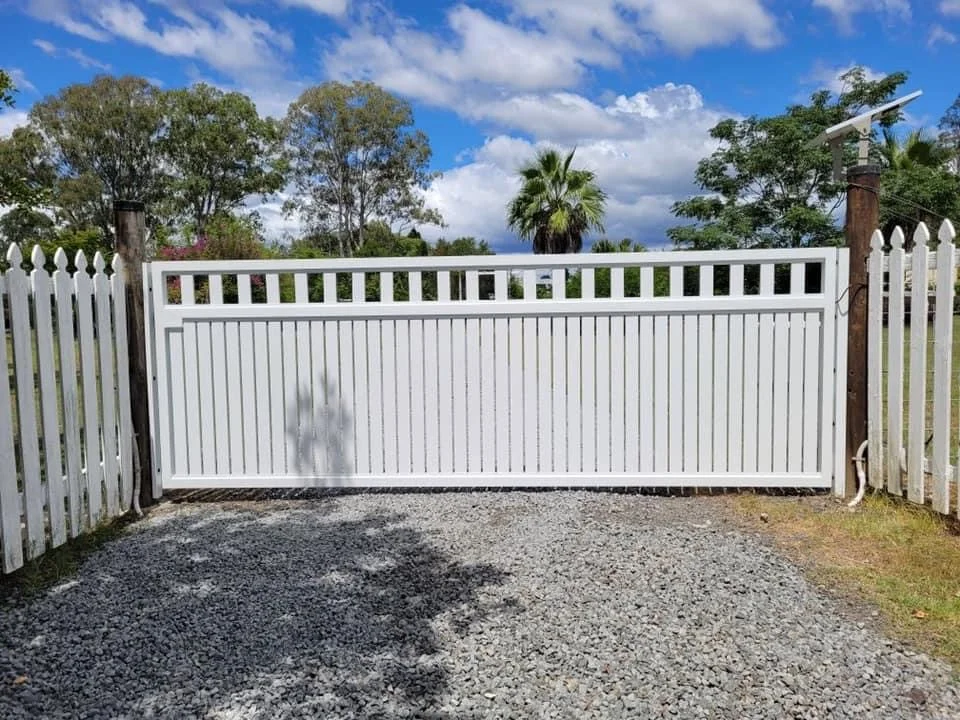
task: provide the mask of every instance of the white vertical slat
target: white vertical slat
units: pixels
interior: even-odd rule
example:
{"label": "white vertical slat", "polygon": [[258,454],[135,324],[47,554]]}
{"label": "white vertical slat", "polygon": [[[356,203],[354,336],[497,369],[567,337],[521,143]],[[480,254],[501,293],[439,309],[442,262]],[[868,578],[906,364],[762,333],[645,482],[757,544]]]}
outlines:
{"label": "white vertical slat", "polygon": [[730,329],[730,317],[725,314],[718,314],[714,319],[714,345],[713,354],[714,358],[712,380],[713,393],[712,434],[713,453],[711,470],[718,473],[728,472],[729,413],[728,415],[728,394],[730,386],[729,353]]}
{"label": "white vertical slat", "polygon": [[[355,389],[358,400],[358,404],[355,411],[357,452],[358,456],[360,438],[368,436],[369,466],[374,473],[384,472],[384,429],[385,399],[383,391],[386,387],[383,377],[383,356],[384,352],[382,328],[382,323],[378,319],[368,321],[353,321],[353,333],[367,332],[366,357],[362,357],[354,353]],[[361,386],[360,370],[366,362],[367,368],[366,381],[367,387]],[[361,408],[359,401],[366,394],[368,399],[365,406]]]}
{"label": "white vertical slat", "polygon": [[890,493],[901,495],[901,452],[903,445],[903,392],[904,370],[904,237],[901,228],[897,227],[892,234],[889,258],[888,303],[888,321],[887,426],[887,488]]}
{"label": "white vertical slat", "polygon": [[[759,355],[757,375],[758,379],[757,442],[757,471],[769,473],[772,469],[773,400],[774,340],[774,313],[765,312],[760,315],[759,324]],[[772,296],[774,292],[774,265],[770,263],[760,265],[760,296]]]}
{"label": "white vertical slat", "polygon": [[[481,425],[483,418],[481,403],[481,359],[478,344],[481,340],[480,331],[480,321],[475,318],[471,318],[466,321],[466,336],[469,350],[466,354],[467,384],[467,409],[466,414],[468,467],[471,472],[477,472],[481,470],[482,452],[482,434]],[[468,284],[468,291],[472,297],[473,290]]]}
{"label": "white vertical slat", "polygon": [[[118,253],[112,259],[111,293],[113,300],[114,351],[116,360],[117,382],[118,424],[121,484],[121,510],[126,512],[132,500],[133,484],[133,439],[132,414],[129,379],[129,361],[127,341],[126,300],[125,269]],[[168,403],[160,403],[166,412],[170,412]],[[72,347],[72,331],[69,335]]]}
{"label": "white vertical slat", "polygon": [[[423,354],[424,360],[424,380],[425,390],[424,394],[425,410],[425,449],[427,472],[435,474],[439,471],[439,462],[440,454],[439,440],[438,383],[439,371],[438,366],[439,354],[449,349],[447,348],[438,348],[437,339],[438,321],[432,320],[424,320]],[[449,427],[444,429],[444,433],[450,433]]]}
{"label": "white vertical slat", "polygon": [[[271,448],[272,474],[283,475],[287,473],[286,458],[286,439],[285,435],[286,421],[285,415],[283,323],[277,319],[267,322],[269,375],[268,398],[270,410]],[[266,304],[275,306],[280,304],[279,277],[275,272],[266,275]],[[199,336],[202,344],[202,332]],[[352,363],[349,371],[352,372]]]}
{"label": "white vertical slat", "polygon": [[950,512],[950,485],[952,480],[949,471],[951,436],[951,408],[953,391],[951,377],[953,330],[953,307],[955,272],[955,251],[953,227],[945,220],[938,234],[940,242],[937,247],[936,298],[934,328],[934,357],[933,436],[931,461],[933,500],[933,509],[942,513]]}
{"label": "white vertical slat", "polygon": [[237,273],[238,304],[247,305],[252,303],[251,280],[250,273]]}
{"label": "white vertical slat", "polygon": [[[639,318],[637,345],[638,363],[638,470],[642,472],[654,472],[654,437],[658,418],[655,412],[654,399],[656,380],[654,365],[654,318],[647,314]],[[647,266],[640,269],[640,298],[653,299],[654,285],[653,267]]]}
{"label": "white vertical slat", "polygon": [[[212,370],[212,379],[214,438],[206,441],[213,444],[215,452],[214,465],[218,475],[228,474],[230,470],[230,435],[229,431],[232,420],[228,411],[227,382],[226,333],[223,322],[218,321],[210,323],[210,363]],[[223,305],[223,289],[222,274],[212,273],[208,276],[209,298],[210,305]]]}
{"label": "white vertical slat", "polygon": [[[609,316],[597,316],[596,321],[596,386],[597,472],[606,473],[611,471],[611,363],[610,334],[611,320]],[[622,385],[616,389],[618,393],[622,391]]]}
{"label": "white vertical slat", "polygon": [[[243,474],[245,454],[243,428],[244,417],[243,394],[251,392],[253,386],[243,386],[241,379],[241,365],[240,322],[223,322],[226,374],[224,379],[225,391],[225,401],[229,439],[226,462],[227,473]],[[309,362],[304,367],[309,368]]]}
{"label": "white vertical slat", "polygon": [[[298,371],[297,378],[297,392],[299,419],[298,438],[299,442],[295,450],[294,469],[304,476],[314,472],[314,449],[316,441],[316,435],[313,419],[313,398],[311,325],[309,321],[299,319],[296,323],[296,351]],[[296,302],[308,302],[308,293],[305,274],[303,277],[302,293],[297,279]],[[233,444],[233,436],[235,421],[231,418],[231,447]],[[228,372],[231,367],[228,362]],[[241,438],[238,431],[237,438]]]}
{"label": "white vertical slat", "polygon": [[[356,443],[357,427],[368,419],[357,417],[356,392],[354,378],[355,364],[353,354],[353,323],[348,321],[338,322],[340,358],[340,444],[338,451],[341,455],[340,463],[343,470],[349,473],[356,473]],[[371,337],[368,333],[368,346]]]}
{"label": "white vertical slat", "polygon": [[523,299],[526,301],[536,300],[536,277],[535,270],[528,269],[524,270],[522,275],[523,279]]}
{"label": "white vertical slat", "polygon": [[[624,394],[625,380],[625,323],[624,316],[618,314],[609,318],[610,338],[610,470],[616,473],[623,473],[625,466],[625,398]],[[624,296],[623,267],[611,268],[611,299],[622,300]]]}
{"label": "white vertical slat", "polygon": [[[833,287],[832,306],[828,306],[826,316],[833,319],[833,325],[828,327],[828,332],[835,340],[833,346],[827,348],[833,360],[831,369],[834,373],[833,392],[824,394],[834,396],[834,404],[826,418],[833,417],[833,428],[829,427],[829,419],[824,421],[825,430],[829,430],[835,439],[832,447],[829,442],[830,434],[825,432],[824,449],[824,479],[833,477],[835,494],[839,495],[843,493],[845,482],[845,472],[850,460],[846,453],[845,442],[839,441],[846,436],[846,422],[845,405],[842,401],[846,394],[847,352],[845,339],[848,331],[847,314],[840,311],[838,302],[845,288],[849,287],[849,252],[845,250],[833,250],[833,262],[828,262],[828,271],[825,275],[825,288]],[[830,472],[828,459],[832,456],[834,460],[832,472]],[[830,377],[829,373],[825,373],[825,377]]]}
{"label": "white vertical slat", "polygon": [[883,295],[883,237],[879,230],[873,234],[871,241],[872,250],[868,260],[868,297],[867,354],[868,366],[867,431],[869,462],[868,467],[868,477],[870,485],[875,488],[884,488],[886,469],[883,453],[882,385],[883,381],[883,326],[882,317]]}
{"label": "white vertical slat", "polygon": [[[804,313],[792,313],[789,317],[789,340],[788,359],[789,369],[788,400],[789,406],[787,424],[788,433],[787,450],[787,470],[791,472],[803,472],[804,425],[802,419],[804,415],[803,395],[805,354],[804,349]],[[805,276],[805,264],[795,262],[791,267],[791,295],[799,295],[804,292]]]}
{"label": "white vertical slat", "polygon": [[924,461],[926,452],[927,360],[928,275],[929,229],[921,222],[914,233],[914,246],[912,252],[912,279],[910,313],[910,346],[909,415],[908,419],[909,435],[907,443],[907,479],[909,500],[916,503],[925,503],[925,482]]}
{"label": "white vertical slat", "polygon": [[[423,319],[410,319],[410,371],[411,425],[411,472],[415,474],[426,472],[425,434],[426,430],[424,370],[424,356]],[[415,292],[419,289],[419,281],[414,282],[414,273],[410,273],[410,303],[420,303],[419,299],[414,299]]]}
{"label": "white vertical slat", "polygon": [[692,474],[697,472],[699,456],[698,451],[698,367],[699,363],[698,332],[699,324],[696,315],[684,315],[683,320],[683,332],[682,365],[683,369],[682,382],[682,404],[683,472]]}
{"label": "white vertical slat", "polygon": [[25,518],[27,536],[26,557],[31,560],[45,551],[44,503],[40,463],[40,455],[35,397],[33,350],[29,301],[30,290],[27,276],[21,266],[23,259],[18,247],[14,243],[7,252],[7,259],[10,265],[6,275],[15,366],[22,466],[22,484],[25,507]]}
{"label": "white vertical slat", "polygon": [[[744,367],[745,355],[753,352],[754,348],[746,345],[744,334],[744,314],[736,313],[729,317],[729,364],[728,421],[727,425],[728,437],[728,452],[727,465],[729,473],[743,472],[744,433]],[[730,264],[730,284],[729,293],[731,297],[741,297],[744,293],[744,266],[740,264]],[[752,381],[754,377],[749,377],[747,381]]]}
{"label": "white vertical slat", "polygon": [[85,255],[79,250],[74,263],[77,270],[74,277],[77,310],[78,346],[79,350],[84,412],[84,452],[86,476],[87,506],[87,522],[91,525],[97,524],[101,519],[103,476],[98,414],[96,352],[93,330],[93,290]]}
{"label": "white vertical slat", "polygon": [[323,302],[326,304],[334,304],[338,302],[337,291],[337,277],[335,272],[325,272],[322,274]]}
{"label": "white vertical slat", "polygon": [[[196,322],[197,358],[199,388],[200,435],[199,440],[202,470],[203,475],[216,475],[216,457],[217,443],[215,418],[216,412],[213,402],[213,394],[212,324],[208,321]],[[278,425],[275,430],[282,437],[284,422],[282,412],[283,408],[282,380],[278,380],[278,385],[272,393],[273,404],[279,409],[280,413],[273,416],[272,421]],[[279,338],[276,347],[271,349],[276,353],[277,363],[271,367],[272,373],[276,373],[276,369],[282,361],[282,350]],[[279,456],[284,457],[282,448]]]}
{"label": "white vertical slat", "polygon": [[395,325],[396,339],[396,374],[398,457],[398,472],[405,475],[411,473],[411,435],[410,430],[412,422],[411,403],[410,339],[411,335],[411,322],[407,320],[398,320]]}
{"label": "white vertical slat", "polygon": [[480,322],[480,405],[481,409],[479,430],[481,435],[482,447],[481,470],[486,473],[494,473],[496,468],[496,439],[497,425],[496,402],[496,364],[494,346],[494,319],[484,317]]}
{"label": "white vertical slat", "polygon": [[[325,361],[324,362],[324,378],[326,401],[324,407],[324,456],[321,464],[327,474],[335,475],[348,470],[345,456],[341,451],[341,440],[345,423],[343,406],[340,394],[339,322],[328,320],[323,323]],[[331,273],[324,273],[324,303],[336,303],[335,295],[327,291],[326,280]]]}
{"label": "white vertical slat", "polygon": [[[669,429],[669,456],[668,471],[674,473],[682,472],[684,468],[683,458],[684,446],[684,406],[683,402],[684,380],[684,318],[679,314],[674,314],[669,317],[669,359],[667,365],[669,369],[668,417]],[[683,266],[671,266],[669,273],[669,289],[670,297],[679,297],[683,295]]]}
{"label": "white vertical slat", "polygon": [[[296,321],[285,320],[281,324],[282,349],[283,427],[284,449],[283,453],[285,458],[284,473],[288,475],[298,475],[298,448],[301,440],[300,435],[298,388],[300,370],[298,366],[297,345],[297,332]],[[218,464],[219,468],[220,443],[227,444],[227,437],[221,431],[219,419],[217,424],[218,446]],[[214,330],[220,323],[213,323]]]}
{"label": "white vertical slat", "polygon": [[382,359],[381,366],[382,378],[380,386],[383,399],[383,421],[380,427],[382,436],[384,473],[395,476],[398,472],[397,407],[397,385],[395,319],[381,321],[381,337]]}
{"label": "white vertical slat", "polygon": [[[466,296],[466,300],[471,301],[475,301],[479,300],[479,272],[476,270],[468,270],[460,273],[462,278],[465,274]],[[462,294],[459,298],[463,299]]]}
{"label": "white vertical slat", "polygon": [[384,303],[390,303],[394,302],[394,273],[390,271],[382,271],[379,273],[380,283],[380,301]]}
{"label": "white vertical slat", "polygon": [[[450,393],[452,397],[452,422],[447,430],[451,435],[453,455],[453,467],[455,472],[468,472],[468,423],[467,396],[467,362],[468,342],[466,334],[466,320],[457,317],[453,322],[451,336],[452,368]],[[471,342],[470,349],[475,351],[475,347]]]}
{"label": "white vertical slat", "polygon": [[494,299],[498,302],[506,302],[509,298],[509,289],[508,272],[505,270],[496,270],[494,273]]}
{"label": "white vertical slat", "polygon": [[32,294],[34,298],[35,327],[41,411],[43,427],[43,448],[45,463],[46,496],[52,548],[64,543],[67,539],[66,516],[66,502],[61,455],[61,432],[58,408],[58,390],[56,377],[53,335],[53,318],[51,302],[52,288],[50,277],[44,267],[46,259],[39,246],[35,246],[31,257],[34,268],[30,276]]}
{"label": "white vertical slat", "polygon": [[[372,466],[376,468],[376,472],[382,472],[382,450],[373,461],[371,445],[374,441],[372,435],[378,435],[375,441],[379,448],[381,440],[378,434],[373,431],[369,420],[374,414],[378,415],[382,412],[380,395],[374,394],[368,372],[371,361],[372,349],[368,349],[367,336],[368,330],[373,324],[362,320],[353,322],[353,354],[356,361],[354,369],[357,390],[355,411],[358,420],[355,441],[357,469],[358,474],[369,474]],[[377,382],[379,388],[379,378]]]}
{"label": "white vertical slat", "polygon": [[742,438],[743,442],[742,457],[742,472],[747,473],[758,472],[758,408],[759,380],[758,376],[759,354],[765,350],[759,347],[759,314],[749,313],[743,317],[743,343],[742,347],[743,365],[743,394],[742,413],[743,423]]}
{"label": "white vertical slat", "polygon": [[790,330],[788,313],[775,313],[774,318],[773,369],[773,394],[772,455],[772,468],[774,472],[786,472],[787,464],[789,423],[788,404],[790,352],[789,341]]}
{"label": "white vertical slat", "polygon": [[104,272],[105,262],[101,252],[96,252],[93,263],[96,273],[94,277],[94,288],[96,308],[97,337],[99,353],[99,380],[101,388],[101,410],[104,475],[108,512],[111,517],[119,515],[120,501],[116,414],[116,400],[110,300],[110,286],[109,279]]}
{"label": "white vertical slat", "polygon": [[353,272],[351,275],[351,298],[353,303],[357,304],[366,302],[366,278],[364,272]]}
{"label": "white vertical slat", "polygon": [[419,271],[411,271],[408,273],[409,297],[409,303],[422,303],[422,292],[423,286],[422,273]]}
{"label": "white vertical slat", "polygon": [[592,268],[583,268],[581,271],[581,299],[586,300],[595,298],[595,270]]}
{"label": "white vertical slat", "polygon": [[[820,402],[821,384],[828,388],[832,378],[821,375],[821,358],[823,350],[821,340],[821,314],[816,312],[807,312],[804,318],[804,352],[803,369],[804,373],[802,423],[803,429],[802,442],[803,446],[802,463],[803,472],[810,473],[818,471],[818,455],[819,443],[818,432],[820,424]],[[824,462],[828,464],[828,459],[824,457]]]}
{"label": "white vertical slat", "polygon": [[[524,415],[524,394],[525,390],[524,377],[523,333],[524,318],[513,317],[509,319],[509,371],[510,375],[509,398],[510,465],[510,471],[516,473],[522,472],[524,468],[525,436]],[[500,422],[504,424],[504,418],[501,414]]]}
{"label": "white vertical slat", "polygon": [[[310,422],[312,442],[312,469],[314,474],[320,475],[329,473],[326,463],[328,451],[331,439],[330,435],[331,417],[327,407],[329,387],[326,361],[324,321],[315,320],[310,323],[309,334],[311,350],[312,391],[311,395]],[[246,433],[244,439],[246,445]]]}
{"label": "white vertical slat", "polygon": [[[582,423],[581,443],[582,447],[581,456],[582,472],[587,473],[595,472],[597,468],[596,399],[596,319],[590,315],[581,318],[581,372],[582,378],[581,387],[582,399],[581,403]],[[587,290],[586,285],[587,269],[583,269],[582,279],[585,298]],[[591,286],[589,297],[594,297]],[[591,283],[593,277],[591,268]]]}
{"label": "white vertical slat", "polygon": [[[262,322],[243,321],[238,323],[238,357],[240,365],[240,377],[234,397],[239,397],[240,417],[236,419],[238,425],[242,426],[242,457],[234,458],[235,465],[243,468],[242,472],[252,475],[258,473],[258,435],[261,434],[257,404],[258,388],[262,382],[255,373],[255,356],[266,352],[265,346],[257,346],[254,337],[254,324],[262,326]],[[251,299],[249,275],[244,275],[246,282],[242,282],[238,274],[238,303],[250,305]],[[322,335],[317,339],[321,344],[322,353]],[[322,325],[319,330],[322,334]]]}
{"label": "white vertical slat", "polygon": [[[699,316],[699,330],[697,360],[699,368],[698,389],[699,398],[696,416],[698,420],[698,459],[697,468],[699,472],[711,472],[713,467],[713,425],[713,382],[715,357],[713,331],[714,320],[711,314],[704,313]],[[713,275],[713,267],[704,265],[700,267],[699,290],[700,297],[711,298],[714,292]]]}
{"label": "white vertical slat", "polygon": [[630,473],[637,473],[640,467],[640,373],[639,318],[631,313],[624,320],[624,382],[623,386],[624,424],[623,436],[624,444],[623,471]]}
{"label": "white vertical slat", "polygon": [[[215,432],[215,465],[217,474],[228,474],[230,470],[231,442],[231,425],[236,423],[228,409],[228,362],[226,350],[226,322],[217,321],[210,324],[210,336],[211,346],[213,403]],[[209,279],[220,278],[220,275],[211,275]],[[211,303],[215,300],[211,291]]]}
{"label": "white vertical slat", "polygon": [[450,271],[439,271],[437,274],[437,289],[438,301],[443,302],[450,302],[451,298],[451,292]]}
{"label": "white vertical slat", "polygon": [[[537,319],[527,317],[523,319],[524,345],[523,358],[524,380],[524,471],[528,473],[535,473],[539,470],[537,413],[539,392],[538,381],[537,337]],[[525,285],[527,279],[525,274]]]}
{"label": "white vertical slat", "polygon": [[[269,423],[270,417],[270,399],[271,387],[270,358],[271,352],[268,340],[268,321],[255,321],[252,330],[253,342],[250,347],[255,380],[255,417],[257,421],[252,426],[256,434],[257,456],[257,465],[259,474],[270,474],[273,468],[272,449],[272,429]],[[334,336],[332,350],[336,359],[337,347],[335,333],[336,323],[325,323],[328,333],[332,327]],[[334,373],[331,379],[335,384],[337,363],[333,362]],[[327,340],[327,353],[331,350],[329,334]],[[189,340],[184,332],[185,346]],[[185,327],[185,331],[193,325],[190,323]]]}
{"label": "white vertical slat", "polygon": [[[0,476],[0,538],[3,550],[3,571],[9,573],[23,566],[23,549],[21,535],[21,506],[17,484],[17,469],[13,431],[13,413],[9,382],[0,382],[0,466],[8,470]],[[5,338],[0,344],[0,367],[7,368],[9,361],[6,338],[7,332],[4,305],[4,298],[8,296],[7,279],[0,273],[0,337]]]}
{"label": "white vertical slat", "polygon": [[539,318],[537,322],[538,366],[537,379],[538,397],[537,395],[538,460],[540,472],[551,472],[553,460],[552,427],[552,363],[551,322],[549,318]]}
{"label": "white vertical slat", "polygon": [[[511,349],[509,345],[509,318],[498,318],[494,321],[496,375],[495,382],[495,426],[496,472],[505,473],[510,471],[510,428],[511,424],[510,383],[510,361]],[[500,288],[498,282],[495,288],[495,295],[506,302],[506,281],[504,276],[504,288]]]}
{"label": "white vertical slat", "polygon": [[552,360],[553,387],[552,410],[553,423],[552,432],[553,458],[553,472],[558,473],[567,473],[567,388],[566,365],[566,320],[561,317],[554,317],[552,321],[552,333],[553,345],[551,354]]}
{"label": "white vertical slat", "polygon": [[670,349],[670,331],[668,318],[658,314],[652,321],[653,328],[652,345],[645,348],[644,356],[652,350],[653,355],[652,372],[653,396],[653,444],[652,463],[654,471],[660,473],[667,471],[670,454],[670,429],[669,416],[671,380]]}
{"label": "white vertical slat", "polygon": [[[70,537],[76,537],[82,531],[82,476],[83,462],[80,439],[81,409],[77,378],[77,346],[76,342],[73,279],[67,270],[68,259],[61,247],[55,252],[54,261],[57,268],[53,276],[59,347],[61,395],[64,433],[63,437],[68,505],[69,529]],[[5,405],[0,395],[0,409]],[[2,343],[4,354],[6,351],[6,343]],[[0,367],[6,366],[4,362],[0,362]],[[15,467],[12,463],[4,467]],[[0,454],[0,464],[4,460]],[[4,326],[0,324],[0,332]]]}
{"label": "white vertical slat", "polygon": [[568,317],[566,321],[566,349],[567,397],[566,402],[567,418],[565,428],[567,436],[566,440],[567,450],[566,462],[567,472],[578,473],[582,471],[582,451],[581,440],[582,418],[582,387],[581,358],[582,349],[581,332],[581,319],[577,317]]}

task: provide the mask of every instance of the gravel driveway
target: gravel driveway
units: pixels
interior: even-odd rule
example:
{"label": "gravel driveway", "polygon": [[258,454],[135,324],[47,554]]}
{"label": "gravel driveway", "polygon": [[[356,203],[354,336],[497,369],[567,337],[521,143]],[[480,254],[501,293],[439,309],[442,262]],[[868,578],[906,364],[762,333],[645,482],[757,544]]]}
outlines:
{"label": "gravel driveway", "polygon": [[959,718],[960,696],[946,666],[909,651],[853,620],[757,538],[736,530],[710,498],[671,498],[593,493],[353,494],[294,501],[166,505],[87,560],[77,577],[41,597],[0,607],[0,717],[419,718]]}

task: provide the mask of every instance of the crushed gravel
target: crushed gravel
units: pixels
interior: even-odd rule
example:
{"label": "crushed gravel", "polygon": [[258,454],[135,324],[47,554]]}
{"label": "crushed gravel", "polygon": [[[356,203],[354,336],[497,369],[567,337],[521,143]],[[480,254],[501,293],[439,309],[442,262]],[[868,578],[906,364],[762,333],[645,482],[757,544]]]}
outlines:
{"label": "crushed gravel", "polygon": [[0,608],[0,717],[7,718],[505,718],[959,718],[960,692],[946,665],[904,648],[848,615],[765,543],[728,523],[712,498],[675,498],[571,492],[542,493],[350,494],[290,502],[168,504],[87,559],[76,577],[34,599],[13,599]]}

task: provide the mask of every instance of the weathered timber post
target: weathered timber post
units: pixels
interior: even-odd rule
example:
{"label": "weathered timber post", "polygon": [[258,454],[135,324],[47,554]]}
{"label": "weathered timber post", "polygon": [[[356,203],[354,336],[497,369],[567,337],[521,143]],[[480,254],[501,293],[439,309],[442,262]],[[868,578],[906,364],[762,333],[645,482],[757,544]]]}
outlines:
{"label": "weathered timber post", "polygon": [[873,233],[879,226],[879,208],[880,166],[868,164],[847,168],[847,194],[845,236],[850,255],[850,264],[848,294],[848,340],[846,418],[846,464],[845,494],[850,497],[856,493],[858,484],[855,465],[851,460],[867,437],[867,406],[868,388],[867,355],[868,342],[867,333],[868,302],[867,283],[867,261],[871,250],[870,243]]}
{"label": "weathered timber post", "polygon": [[129,364],[131,414],[139,457],[140,471],[139,481],[140,485],[139,500],[141,508],[153,504],[153,471],[149,422],[148,390],[151,380],[146,357],[146,329],[143,288],[142,264],[145,258],[146,229],[145,224],[145,210],[143,202],[118,200],[113,203],[116,244],[116,250],[124,264],[127,310],[126,314]]}

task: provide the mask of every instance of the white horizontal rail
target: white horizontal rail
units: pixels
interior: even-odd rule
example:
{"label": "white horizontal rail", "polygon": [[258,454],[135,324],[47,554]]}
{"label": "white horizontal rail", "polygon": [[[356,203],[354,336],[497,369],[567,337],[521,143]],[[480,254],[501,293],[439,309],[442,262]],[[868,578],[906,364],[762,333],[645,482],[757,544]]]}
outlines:
{"label": "white horizontal rail", "polygon": [[410,488],[427,487],[665,487],[731,487],[784,488],[802,487],[829,488],[832,482],[815,473],[709,474],[635,473],[623,474],[601,473],[579,474],[558,473],[554,474],[514,473],[492,475],[480,473],[456,473],[412,476],[356,475],[319,476],[279,475],[223,475],[175,475],[163,483],[166,489],[311,487],[322,488],[404,487]]}
{"label": "white horizontal rail", "polygon": [[261,273],[373,272],[394,270],[407,271],[523,269],[544,270],[555,268],[669,267],[678,266],[757,265],[821,262],[836,256],[836,248],[799,248],[782,250],[664,251],[633,253],[589,253],[554,256],[525,254],[508,254],[485,256],[431,256],[384,258],[336,258],[284,260],[200,261],[163,261],[147,264],[146,273],[152,266],[165,275],[204,275],[208,274]]}
{"label": "white horizontal rail", "polygon": [[643,316],[662,315],[797,312],[822,312],[829,304],[824,295],[739,296],[703,298],[697,297],[681,297],[575,300],[545,300],[535,301],[513,300],[504,302],[478,301],[403,303],[309,303],[198,305],[168,305],[157,313],[158,327],[176,326],[185,321],[210,320],[283,320],[391,318],[400,319],[468,317],[599,316],[626,314]]}

